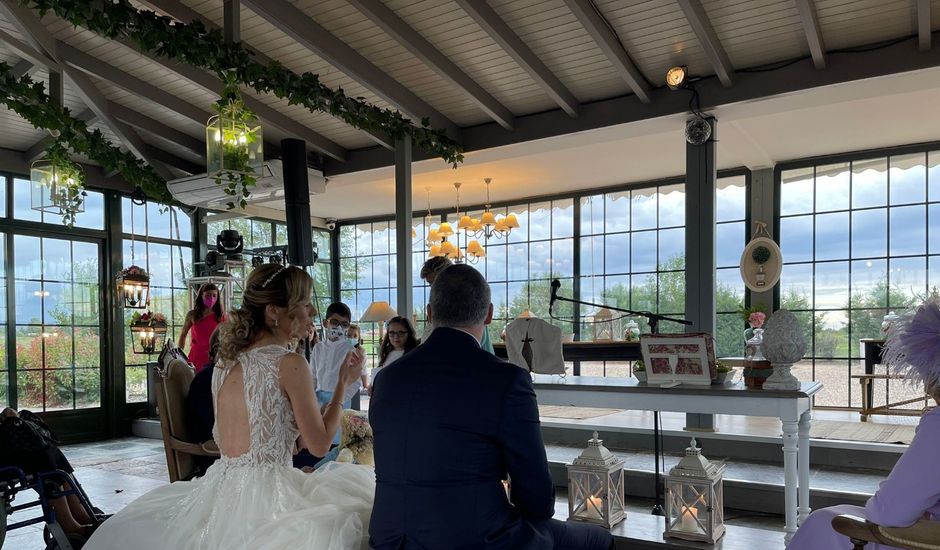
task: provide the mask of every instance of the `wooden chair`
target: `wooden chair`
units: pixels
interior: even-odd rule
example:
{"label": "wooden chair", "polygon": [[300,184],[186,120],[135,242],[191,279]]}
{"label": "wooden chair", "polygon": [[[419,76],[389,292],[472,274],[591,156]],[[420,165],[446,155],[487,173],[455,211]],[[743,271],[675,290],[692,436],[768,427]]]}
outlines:
{"label": "wooden chair", "polygon": [[195,374],[193,369],[183,358],[161,354],[156,386],[160,422],[166,455],[170,482],[189,479],[196,473],[196,463],[193,457],[220,457],[220,452],[214,440],[191,444],[186,419],[185,400]]}
{"label": "wooden chair", "polygon": [[940,550],[940,521],[921,520],[908,527],[884,527],[855,516],[847,515],[840,515],[832,519],[832,525],[835,531],[849,537],[854,546],[854,550],[863,550],[868,543],[876,543],[909,550]]}

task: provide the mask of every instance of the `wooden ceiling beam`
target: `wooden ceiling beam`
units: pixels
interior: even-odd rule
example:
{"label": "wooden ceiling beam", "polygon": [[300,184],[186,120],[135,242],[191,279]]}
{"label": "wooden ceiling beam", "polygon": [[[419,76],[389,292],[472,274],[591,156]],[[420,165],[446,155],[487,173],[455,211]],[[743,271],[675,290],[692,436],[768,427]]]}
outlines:
{"label": "wooden ceiling beam", "polygon": [[700,0],[677,0],[678,4],[701,45],[715,72],[723,86],[728,87],[732,85],[734,69],[702,5]]}

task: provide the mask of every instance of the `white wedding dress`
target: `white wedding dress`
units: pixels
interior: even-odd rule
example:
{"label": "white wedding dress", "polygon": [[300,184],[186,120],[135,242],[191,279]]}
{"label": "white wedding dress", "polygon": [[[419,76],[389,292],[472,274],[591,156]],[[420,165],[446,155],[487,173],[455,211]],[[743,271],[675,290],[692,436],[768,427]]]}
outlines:
{"label": "white wedding dress", "polygon": [[[136,500],[100,526],[85,546],[86,550],[213,549],[292,550],[296,549],[349,550],[368,548],[368,526],[375,490],[374,468],[335,462],[309,475],[292,467],[292,450],[299,434],[289,400],[280,388],[277,363],[288,351],[278,346],[265,346],[246,351],[238,357],[244,373],[244,391],[248,409],[251,439],[250,449],[239,457],[223,457],[210,468],[204,477],[188,482],[177,482],[154,490]],[[215,369],[211,388],[215,399],[229,370]],[[218,439],[217,425],[213,435]]]}

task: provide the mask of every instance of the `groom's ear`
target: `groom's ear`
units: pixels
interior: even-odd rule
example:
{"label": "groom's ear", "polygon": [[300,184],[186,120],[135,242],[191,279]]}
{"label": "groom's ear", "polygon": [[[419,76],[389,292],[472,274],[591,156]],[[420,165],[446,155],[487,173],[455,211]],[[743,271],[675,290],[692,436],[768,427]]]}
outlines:
{"label": "groom's ear", "polygon": [[490,303],[489,306],[486,318],[483,325],[487,325],[491,324],[493,318],[493,314],[494,308],[492,303]]}
{"label": "groom's ear", "polygon": [[427,319],[428,322],[432,322],[432,312],[431,305],[427,303],[426,307],[426,311]]}

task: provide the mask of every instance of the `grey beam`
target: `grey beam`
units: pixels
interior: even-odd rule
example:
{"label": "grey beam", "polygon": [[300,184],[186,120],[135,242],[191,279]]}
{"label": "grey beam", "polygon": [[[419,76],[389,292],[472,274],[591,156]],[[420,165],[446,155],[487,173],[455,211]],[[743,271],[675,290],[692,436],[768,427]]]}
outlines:
{"label": "grey beam", "polygon": [[223,0],[223,32],[224,38],[227,43],[235,43],[241,41],[240,30],[240,0]]}
{"label": "grey beam", "polygon": [[17,62],[12,69],[12,71],[14,78],[18,79],[22,77],[27,74],[31,73],[37,69],[37,65],[36,65],[29,61],[24,59]]}
{"label": "grey beam", "polygon": [[706,13],[699,0],[677,0],[679,6],[682,10],[688,22],[700,43],[716,74],[723,85],[727,87],[733,85],[733,67]]}
{"label": "grey beam", "polygon": [[917,0],[916,5],[916,21],[918,40],[918,46],[920,51],[928,51],[931,47],[931,0]]}
{"label": "grey beam", "polygon": [[[56,40],[47,30],[38,17],[28,8],[20,4],[19,0],[1,0],[0,5],[0,10],[6,17],[24,36],[31,46],[48,59],[56,59]],[[42,62],[32,60],[37,64],[49,66]]]}
{"label": "grey beam", "polygon": [[[825,68],[827,63],[824,43],[819,23],[817,14],[813,0],[795,0],[796,5],[804,30],[809,48],[816,68],[821,69]],[[929,26],[928,28],[928,41],[929,39]]]}
{"label": "grey beam", "polygon": [[66,67],[65,73],[84,103],[111,129],[122,143],[136,156],[151,165],[160,177],[168,180],[174,179],[174,175],[162,164],[151,162],[145,144],[138,134],[129,126],[113,117],[108,109],[108,102],[87,75],[71,67]]}
{"label": "grey beam", "polygon": [[212,115],[209,111],[193,105],[140,79],[100,61],[92,56],[60,41],[57,46],[59,51],[59,57],[63,63],[104,80],[148,100],[159,104],[203,126]]}
{"label": "grey beam", "polygon": [[625,80],[631,89],[643,103],[650,103],[650,85],[630,57],[615,32],[603,17],[591,0],[565,0],[566,4],[603,53],[619,75]]}
{"label": "grey beam", "polygon": [[[164,15],[185,23],[199,21],[209,30],[220,29],[219,25],[192,9],[177,0],[139,0],[149,8]],[[391,151],[395,149],[393,141],[383,134],[366,130],[360,130],[380,145]],[[242,41],[241,46],[248,51],[252,53],[255,60],[262,65],[271,65],[274,60],[253,48],[248,44]],[[321,139],[315,139],[310,135],[303,135],[281,129],[286,133],[292,134],[299,138],[303,139],[312,146],[320,143]],[[167,66],[162,58],[152,57],[150,58]],[[134,45],[133,49],[139,53],[139,49]],[[213,91],[215,92],[221,88],[216,86]]]}
{"label": "grey beam", "polygon": [[[31,163],[44,156],[48,145],[55,140],[50,136],[46,136],[32,145],[24,152],[24,156],[27,162]],[[87,109],[76,118],[84,121],[89,127],[98,121],[98,115],[91,109]]]}
{"label": "grey beam", "polygon": [[[817,70],[809,58],[768,73],[743,72],[737,75],[735,87],[725,88],[715,79],[707,79],[696,84],[703,101],[702,110],[782,94],[896,74],[940,67],[940,48],[911,56],[912,42],[906,41],[879,49],[840,57],[838,62],[824,71]],[[640,104],[632,94],[583,104],[580,118],[572,119],[560,109],[516,117],[517,124],[514,132],[507,132],[494,122],[464,129],[464,149],[470,152],[618,125],[688,112],[688,96],[674,93],[664,87],[653,90],[651,105]],[[328,162],[325,167],[328,176],[394,166],[394,157],[391,152],[375,148],[351,150],[346,163]],[[414,162],[435,157],[417,149],[414,153]]]}
{"label": "grey beam", "polygon": [[4,31],[0,30],[0,42],[4,43],[14,54],[35,65],[54,69],[58,69],[58,63],[42,52],[32,46],[17,39]]}
{"label": "grey beam", "polygon": [[203,164],[198,164],[151,145],[145,143],[144,149],[149,158],[171,167],[176,168],[190,175],[195,175],[205,173],[207,167]]}
{"label": "grey beam", "polygon": [[119,120],[135,128],[149,132],[166,140],[182,146],[201,158],[205,159],[207,154],[205,141],[177,129],[173,128],[122,105],[108,101],[108,107],[113,116]]}
{"label": "grey beam", "polygon": [[481,86],[404,21],[380,0],[349,0],[358,10],[441,77],[466,96],[492,119],[508,130],[513,130],[514,115],[504,106]]}
{"label": "grey beam", "polygon": [[[249,95],[243,95],[244,104],[255,113],[262,122],[305,141],[316,151],[337,160],[344,160],[346,155],[346,149],[310,128]],[[132,42],[118,41],[122,45],[132,50],[139,55],[143,55],[183,78],[218,96],[224,85],[223,81],[206,71],[193,66],[177,62],[166,58],[142,53]],[[203,126],[208,117],[202,121]]]}
{"label": "grey beam", "polygon": [[[397,260],[396,272],[397,280],[407,282],[412,275],[413,262],[411,230],[413,221],[412,202],[412,144],[410,136],[406,136],[396,142],[395,161],[395,221]],[[397,290],[397,311],[400,316],[411,317],[413,310],[413,290],[411,284],[399,284]]]}
{"label": "grey beam", "polygon": [[533,52],[510,28],[484,0],[456,0],[463,10],[474,19],[482,29],[518,64],[522,67],[537,84],[571,117],[577,117],[579,113],[579,103],[577,99]]}
{"label": "grey beam", "polygon": [[340,40],[300,10],[285,0],[245,0],[246,5],[277,28],[374,93],[393,105],[415,121],[427,118],[432,127],[445,130],[452,139],[460,140],[460,130],[454,123],[399,82],[381,70],[352,48]]}

